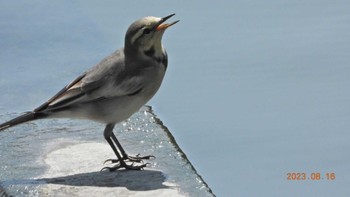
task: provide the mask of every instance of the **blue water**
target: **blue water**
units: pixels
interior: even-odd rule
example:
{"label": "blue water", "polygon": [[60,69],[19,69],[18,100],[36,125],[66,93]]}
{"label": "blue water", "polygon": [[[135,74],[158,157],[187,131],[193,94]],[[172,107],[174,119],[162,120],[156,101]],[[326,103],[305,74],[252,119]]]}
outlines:
{"label": "blue water", "polygon": [[[348,156],[350,135],[348,131],[350,127],[350,36],[350,3],[343,1],[273,1],[204,1],[198,2],[178,1],[174,2],[156,1],[149,2],[79,1],[46,2],[41,0],[27,1],[0,1],[0,85],[1,89],[0,114],[4,115],[8,112],[20,112],[35,108],[76,76],[122,45],[124,34],[129,24],[136,19],[147,15],[164,16],[175,12],[180,22],[167,31],[163,41],[169,56],[169,64],[164,83],[155,98],[150,102],[159,118],[167,125],[179,144],[199,173],[218,196],[345,196],[350,194],[349,184],[350,160]],[[337,178],[333,181],[323,180],[287,181],[288,172],[304,172],[308,174],[318,172],[322,174],[334,172]]]}

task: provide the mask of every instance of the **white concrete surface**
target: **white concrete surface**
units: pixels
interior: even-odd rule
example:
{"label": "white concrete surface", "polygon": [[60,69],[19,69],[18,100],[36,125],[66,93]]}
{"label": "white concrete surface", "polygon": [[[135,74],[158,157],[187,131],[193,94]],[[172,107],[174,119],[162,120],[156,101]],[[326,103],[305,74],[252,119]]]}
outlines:
{"label": "white concrete surface", "polygon": [[104,167],[112,167],[114,164],[102,164],[107,159],[116,159],[114,153],[102,136],[101,125],[86,121],[60,120],[44,120],[14,128],[7,133],[0,133],[0,139],[6,139],[5,147],[0,149],[0,189],[10,195],[15,196],[35,197],[40,196],[192,196],[213,197],[211,190],[198,173],[177,144],[170,132],[154,114],[150,107],[146,106],[128,120],[118,125],[114,131],[128,154],[153,155],[157,158],[147,161],[151,164],[141,171],[130,171],[120,170],[115,172],[99,171]]}
{"label": "white concrete surface", "polygon": [[50,152],[44,157],[44,161],[49,167],[45,173],[37,179],[47,182],[40,187],[38,192],[40,196],[133,196],[137,197],[144,196],[165,196],[169,197],[186,196],[182,194],[175,183],[167,182],[166,177],[162,172],[149,168],[139,171],[130,171],[122,170],[114,172],[100,171],[102,167],[112,165],[108,164],[103,165],[103,161],[109,158],[116,158],[107,143],[86,142],[64,146]]}

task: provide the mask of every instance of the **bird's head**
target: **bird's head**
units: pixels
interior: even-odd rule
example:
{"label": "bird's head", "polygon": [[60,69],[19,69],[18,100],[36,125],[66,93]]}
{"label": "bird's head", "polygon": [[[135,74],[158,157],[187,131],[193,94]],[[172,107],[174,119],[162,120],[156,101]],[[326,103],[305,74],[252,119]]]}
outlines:
{"label": "bird's head", "polygon": [[150,16],[142,18],[138,20],[131,24],[127,31],[125,38],[125,47],[126,53],[133,53],[131,54],[140,53],[154,53],[150,55],[155,55],[155,56],[164,54],[164,50],[161,43],[162,36],[166,29],[171,26],[178,22],[178,20],[174,22],[166,24],[165,21],[176,14],[171,14],[171,15],[161,18]]}

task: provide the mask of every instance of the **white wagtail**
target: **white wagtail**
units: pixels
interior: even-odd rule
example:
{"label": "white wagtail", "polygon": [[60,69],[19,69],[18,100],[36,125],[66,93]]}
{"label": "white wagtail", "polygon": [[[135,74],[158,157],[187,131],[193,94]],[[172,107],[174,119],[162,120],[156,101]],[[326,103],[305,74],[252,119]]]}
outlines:
{"label": "white wagtail", "polygon": [[[104,59],[98,64],[88,71],[78,77],[46,102],[37,108],[20,116],[0,125],[1,130],[29,121],[47,118],[79,118],[92,120],[106,124],[104,131],[104,136],[118,158],[106,160],[116,164],[114,167],[106,168],[112,171],[121,168],[138,170],[147,166],[141,161],[144,159],[149,159],[154,156],[128,156],[117,139],[113,132],[115,124],[125,120],[142,107],[147,102],[152,98],[159,88],[164,77],[167,66],[167,54],[161,42],[163,34],[167,28],[178,22],[177,21],[167,24],[163,22],[176,14],[174,14],[161,18],[151,16],[142,18],[131,24],[126,33],[124,47],[116,51]],[[127,164],[128,161],[142,163],[139,165]]]}

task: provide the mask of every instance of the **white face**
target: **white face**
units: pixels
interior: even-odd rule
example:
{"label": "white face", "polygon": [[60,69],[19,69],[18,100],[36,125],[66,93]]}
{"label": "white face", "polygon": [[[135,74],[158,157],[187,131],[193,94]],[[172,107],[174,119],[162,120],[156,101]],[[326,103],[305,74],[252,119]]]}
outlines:
{"label": "white face", "polygon": [[143,23],[142,25],[143,27],[133,36],[131,40],[133,44],[138,38],[139,38],[144,35],[145,35],[145,32],[143,32],[147,29],[151,30],[154,26],[155,25],[162,19],[160,18],[150,16],[148,17],[143,18],[141,22]]}
{"label": "white face", "polygon": [[134,35],[131,39],[131,42],[138,45],[138,49],[142,51],[146,51],[153,47],[155,51],[155,56],[159,56],[163,54],[164,50],[161,43],[162,36],[165,30],[165,29],[161,30],[157,30],[155,29],[155,25],[157,25],[161,19],[162,18],[152,17],[145,17],[142,22],[143,24],[142,28],[139,29]]}

